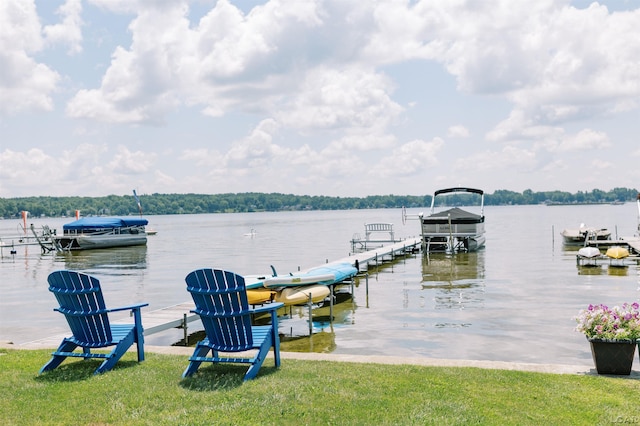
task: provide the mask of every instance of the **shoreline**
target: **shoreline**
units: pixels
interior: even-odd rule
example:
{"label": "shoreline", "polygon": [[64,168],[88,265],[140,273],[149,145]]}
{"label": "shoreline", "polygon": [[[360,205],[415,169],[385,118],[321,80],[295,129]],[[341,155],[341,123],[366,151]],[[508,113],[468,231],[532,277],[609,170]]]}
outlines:
{"label": "shoreline", "polygon": [[[545,364],[482,360],[447,359],[420,357],[402,357],[382,355],[357,355],[295,352],[284,352],[280,352],[282,360],[322,361],[335,362],[398,365],[411,365],[429,367],[460,367],[531,372],[553,374],[591,375],[598,376],[594,366],[586,365]],[[181,355],[187,357],[193,353],[193,347],[145,345],[145,353],[152,353],[164,355]],[[56,349],[48,345],[16,345],[11,342],[0,341],[0,349],[23,350],[29,350]],[[632,370],[630,375],[614,376],[607,376],[640,380],[640,371]],[[272,358],[274,353],[270,352],[268,357]],[[129,351],[136,351],[133,347]]]}

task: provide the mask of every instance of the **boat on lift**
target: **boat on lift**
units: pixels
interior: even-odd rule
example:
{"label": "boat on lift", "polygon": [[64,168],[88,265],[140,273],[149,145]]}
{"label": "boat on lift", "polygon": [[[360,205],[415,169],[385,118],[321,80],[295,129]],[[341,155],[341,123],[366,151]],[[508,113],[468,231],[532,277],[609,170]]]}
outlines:
{"label": "boat on lift", "polygon": [[[453,252],[458,251],[476,251],[485,245],[484,191],[479,189],[464,187],[454,187],[435,191],[431,201],[430,214],[426,216],[422,214],[418,216],[421,224],[422,249],[428,252],[443,251]],[[455,207],[436,212],[436,202],[453,194],[466,194],[478,194],[480,199],[479,213],[477,214]]]}
{"label": "boat on lift", "polygon": [[629,256],[630,255],[629,251],[625,247],[619,246],[613,246],[609,248],[608,248],[605,254],[608,257],[612,259],[617,259],[615,260],[623,259]]}
{"label": "boat on lift", "polygon": [[64,225],[62,235],[54,233],[50,235],[51,241],[57,251],[92,249],[146,245],[147,241],[147,234],[144,227],[149,223],[146,219],[135,217],[84,217]]}
{"label": "boat on lift", "polygon": [[577,254],[579,258],[584,259],[595,259],[601,257],[601,253],[599,249],[596,247],[591,246],[587,246],[579,249]]}

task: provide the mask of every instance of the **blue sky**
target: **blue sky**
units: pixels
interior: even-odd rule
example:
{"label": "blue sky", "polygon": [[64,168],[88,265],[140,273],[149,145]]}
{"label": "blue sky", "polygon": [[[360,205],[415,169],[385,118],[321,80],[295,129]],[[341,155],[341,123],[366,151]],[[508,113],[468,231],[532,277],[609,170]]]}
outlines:
{"label": "blue sky", "polygon": [[294,1],[175,0],[3,0],[0,11],[0,197],[131,194],[176,193],[277,192],[305,195],[358,196],[389,194],[424,195],[446,186],[474,186],[490,192],[500,189],[569,192],[640,187],[640,143],[640,0],[593,1],[455,0],[307,0]]}

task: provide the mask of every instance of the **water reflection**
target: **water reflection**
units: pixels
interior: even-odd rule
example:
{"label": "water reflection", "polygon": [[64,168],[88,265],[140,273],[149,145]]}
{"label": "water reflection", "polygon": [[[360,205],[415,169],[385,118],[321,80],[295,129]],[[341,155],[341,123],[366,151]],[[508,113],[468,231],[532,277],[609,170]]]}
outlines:
{"label": "water reflection", "polygon": [[578,271],[578,275],[602,275],[604,274],[606,269],[604,268],[600,265],[588,263],[584,263],[586,264],[578,265],[577,267]]}
{"label": "water reflection", "polygon": [[613,264],[583,264],[577,266],[578,271],[578,275],[598,275],[621,276],[627,276],[629,268],[627,265],[622,265],[611,263]]}
{"label": "water reflection", "polygon": [[66,269],[85,271],[99,269],[107,274],[111,271],[134,270],[147,269],[147,246],[133,246],[131,247],[123,247],[108,249],[82,250],[62,253],[57,254],[56,260],[63,260]]}
{"label": "water reflection", "polygon": [[[344,285],[337,285],[334,290],[333,304],[328,298],[316,305],[312,305],[311,310],[311,316],[312,320],[311,329],[314,341],[317,333],[327,333],[333,335],[334,327],[340,327],[346,325],[354,324],[354,316],[356,309],[356,304],[352,294],[350,292],[350,286]],[[286,340],[302,340],[310,338],[309,320],[309,305],[293,305],[284,308],[284,315],[280,317],[280,330]],[[306,344],[314,344],[308,340]]]}
{"label": "water reflection", "polygon": [[[354,316],[357,306],[351,291],[351,285],[342,284],[335,286],[333,293],[333,304],[327,299],[311,306],[311,313],[309,305],[289,305],[282,308],[278,311],[279,332],[281,341],[281,350],[295,352],[306,352],[329,353],[335,350],[336,345],[334,328],[354,324]],[[263,325],[270,323],[271,319],[270,314],[263,313],[253,316],[254,324]],[[200,330],[189,336],[189,345],[194,346],[196,342],[204,337],[204,332]],[[184,345],[184,338],[171,344],[180,346]],[[309,322],[309,314],[312,318],[311,326]],[[356,276],[355,281],[359,281]]]}
{"label": "water reflection", "polygon": [[621,265],[613,263],[612,262],[607,269],[608,275],[613,276],[627,276],[628,274],[628,266],[626,265]]}
{"label": "water reflection", "polygon": [[[422,289],[433,294],[433,298],[435,302],[435,309],[464,309],[483,306],[485,295],[485,267],[484,250],[474,252],[449,254],[451,253],[424,253],[422,264]],[[468,326],[468,324],[443,324],[436,325],[442,327],[453,327]]]}

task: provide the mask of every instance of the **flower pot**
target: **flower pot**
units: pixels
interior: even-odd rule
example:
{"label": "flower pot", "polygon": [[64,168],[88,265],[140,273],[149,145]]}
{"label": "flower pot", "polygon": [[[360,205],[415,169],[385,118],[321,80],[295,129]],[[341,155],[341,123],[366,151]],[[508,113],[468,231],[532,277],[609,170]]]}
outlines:
{"label": "flower pot", "polygon": [[598,374],[621,375],[630,375],[631,370],[635,353],[636,341],[624,340],[617,341],[613,340],[589,339],[593,360]]}

